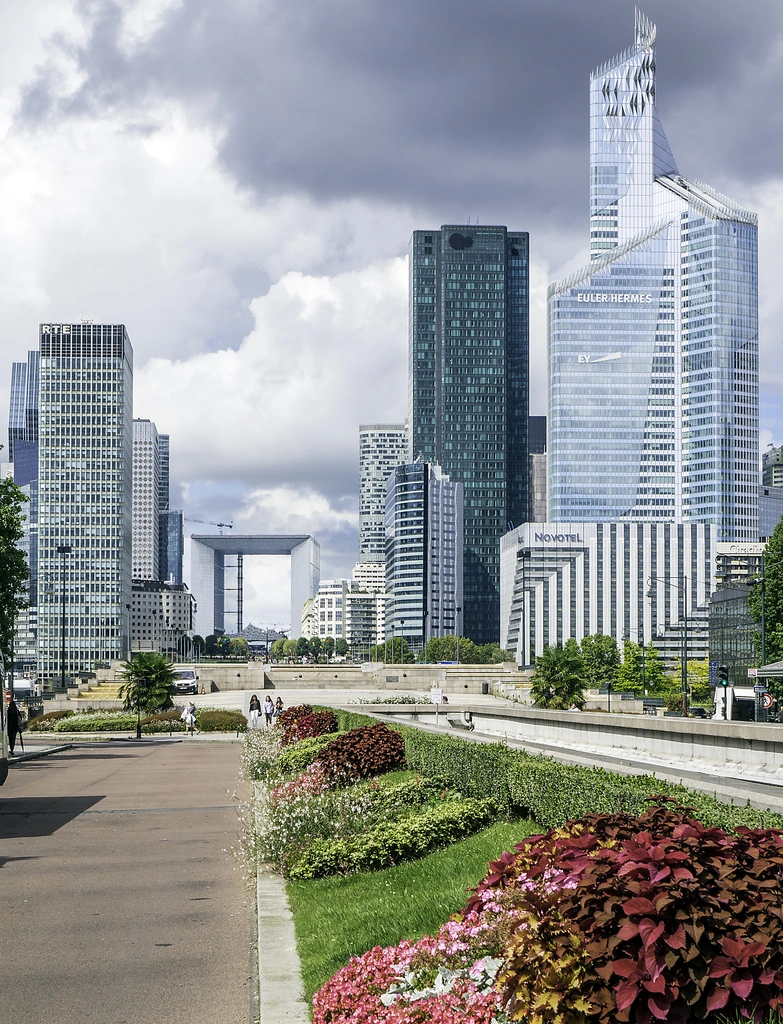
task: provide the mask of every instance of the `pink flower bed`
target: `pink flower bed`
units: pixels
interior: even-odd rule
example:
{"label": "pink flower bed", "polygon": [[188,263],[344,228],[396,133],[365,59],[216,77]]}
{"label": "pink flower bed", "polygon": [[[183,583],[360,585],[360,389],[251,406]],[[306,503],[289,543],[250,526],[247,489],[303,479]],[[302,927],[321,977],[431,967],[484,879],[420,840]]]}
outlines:
{"label": "pink flower bed", "polygon": [[291,781],[280,785],[273,788],[270,795],[270,804],[274,806],[296,797],[315,795],[325,792],[329,788],[329,784],[325,774],[319,763],[315,762],[305,769],[301,774]]}

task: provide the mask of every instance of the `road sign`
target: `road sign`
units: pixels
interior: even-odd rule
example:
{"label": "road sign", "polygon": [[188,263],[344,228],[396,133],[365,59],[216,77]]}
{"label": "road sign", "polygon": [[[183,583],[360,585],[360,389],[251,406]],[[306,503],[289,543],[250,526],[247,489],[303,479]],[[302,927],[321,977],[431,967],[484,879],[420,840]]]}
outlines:
{"label": "road sign", "polygon": [[763,694],[761,699],[762,705],[767,710],[771,708],[773,704],[773,699],[772,694],[767,692]]}
{"label": "road sign", "polygon": [[756,668],[748,668],[747,673],[748,677],[750,678],[757,677],[758,673],[758,669]]}
{"label": "road sign", "polygon": [[762,694],[768,691],[766,685],[755,685],[754,688],[754,694]]}
{"label": "road sign", "polygon": [[433,688],[430,692],[430,702],[436,705],[440,705],[443,701],[443,690],[438,688]]}

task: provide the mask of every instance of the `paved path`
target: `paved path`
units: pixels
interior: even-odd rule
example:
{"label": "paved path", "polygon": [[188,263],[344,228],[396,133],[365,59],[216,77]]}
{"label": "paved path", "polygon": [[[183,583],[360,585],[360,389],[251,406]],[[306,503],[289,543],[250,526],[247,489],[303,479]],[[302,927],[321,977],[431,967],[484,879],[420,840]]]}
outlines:
{"label": "paved path", "polygon": [[237,818],[234,806],[240,744],[164,742],[147,739],[84,746],[12,767],[0,799],[0,1020],[21,1024],[142,1024],[247,1024],[250,1001],[249,982],[250,911],[241,869],[227,850],[237,839]]}

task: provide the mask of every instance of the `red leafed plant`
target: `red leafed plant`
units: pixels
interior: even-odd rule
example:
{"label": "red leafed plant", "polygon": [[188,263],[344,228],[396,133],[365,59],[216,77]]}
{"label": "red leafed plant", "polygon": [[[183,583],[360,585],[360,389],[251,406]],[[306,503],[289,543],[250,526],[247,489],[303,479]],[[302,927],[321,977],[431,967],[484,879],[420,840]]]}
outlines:
{"label": "red leafed plant", "polygon": [[396,769],[405,768],[405,755],[404,742],[400,733],[389,729],[383,722],[376,725],[354,729],[332,740],[319,755],[318,762],[332,782],[337,783],[372,777]]}
{"label": "red leafed plant", "polygon": [[306,714],[295,722],[294,729],[297,740],[319,736],[338,731],[338,719],[334,712],[327,710]]}
{"label": "red leafed plant", "polygon": [[312,706],[308,704],[303,704],[290,707],[281,712],[277,720],[278,725],[283,731],[282,741],[283,745],[287,745],[293,742],[297,739],[296,732],[296,724],[300,719],[312,714]]}
{"label": "red leafed plant", "polygon": [[541,836],[529,838],[493,865],[469,906],[486,905],[494,893],[518,915],[519,924],[505,952],[505,967],[500,979],[511,1018],[538,1024],[558,1024],[668,1021],[675,1024],[721,1011],[759,1018],[769,1010],[783,1010],[783,832],[740,828],[733,834],[704,826],[661,796],[645,815],[591,815]]}

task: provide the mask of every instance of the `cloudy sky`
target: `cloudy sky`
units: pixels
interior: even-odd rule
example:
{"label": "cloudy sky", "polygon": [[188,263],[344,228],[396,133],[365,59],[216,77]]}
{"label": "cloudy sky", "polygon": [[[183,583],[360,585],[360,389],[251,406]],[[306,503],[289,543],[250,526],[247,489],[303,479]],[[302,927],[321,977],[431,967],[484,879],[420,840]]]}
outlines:
{"label": "cloudy sky", "polygon": [[[406,403],[406,252],[411,230],[478,217],[530,232],[532,261],[531,412],[545,413],[544,371],[546,283],[586,262],[588,254],[588,81],[591,68],[633,42],[633,4],[624,0],[200,0],[6,0],[0,8],[4,58],[0,66],[0,253],[1,409],[6,409],[10,362],[36,345],[38,322],[86,318],[127,324],[136,353],[135,412],[171,434],[173,498],[195,518],[232,520],[244,532],[312,532],[321,540],[323,576],[348,575],[357,553],[357,424],[404,418]],[[648,0],[643,9],[658,25],[657,106],[682,173],[705,180],[759,214],[762,411],[762,445],[783,440],[783,288],[783,7],[778,0]],[[245,617],[265,625],[287,620],[286,560],[258,560],[248,575]]]}

